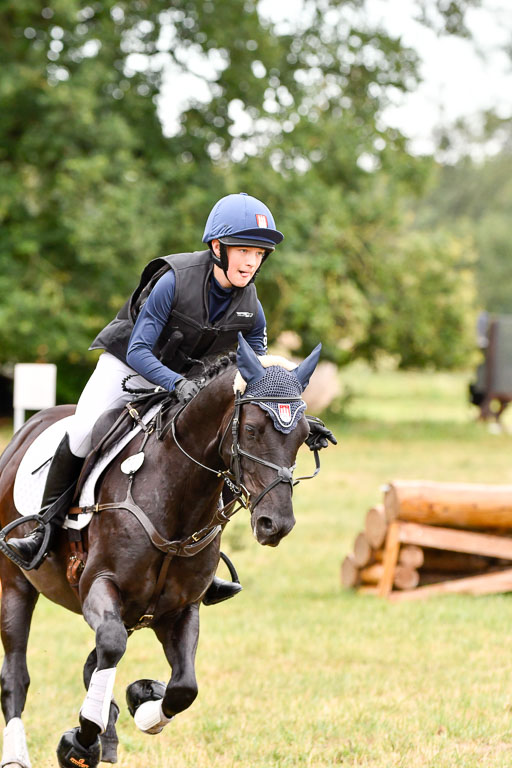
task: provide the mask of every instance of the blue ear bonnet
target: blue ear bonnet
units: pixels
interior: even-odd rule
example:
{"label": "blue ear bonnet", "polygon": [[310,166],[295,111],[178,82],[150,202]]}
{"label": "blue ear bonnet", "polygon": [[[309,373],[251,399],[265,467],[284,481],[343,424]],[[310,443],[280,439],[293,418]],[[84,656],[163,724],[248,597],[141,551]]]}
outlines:
{"label": "blue ear bonnet", "polygon": [[[295,374],[286,370],[282,367],[275,365],[264,369],[264,375],[260,378],[247,384],[244,397],[271,397],[282,398],[300,397],[303,390],[301,383]],[[288,434],[296,427],[306,407],[306,403],[301,399],[293,402],[264,402],[258,401],[256,404],[270,415],[274,426],[280,432]]]}

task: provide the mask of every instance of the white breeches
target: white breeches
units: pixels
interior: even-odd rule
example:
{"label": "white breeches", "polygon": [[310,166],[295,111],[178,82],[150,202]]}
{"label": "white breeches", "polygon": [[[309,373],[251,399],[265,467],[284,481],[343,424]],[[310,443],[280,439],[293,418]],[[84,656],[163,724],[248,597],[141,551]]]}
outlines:
{"label": "white breeches", "polygon": [[124,378],[129,375],[135,374],[134,378],[130,379],[127,386],[132,389],[156,387],[156,386],[138,374],[125,363],[119,360],[108,352],[103,352],[93,373],[87,383],[81,395],[74,415],[69,423],[68,431],[70,448],[73,454],[80,457],[85,457],[92,448],[91,435],[95,423],[101,414],[114,408],[123,406],[134,397],[123,390],[121,385]]}

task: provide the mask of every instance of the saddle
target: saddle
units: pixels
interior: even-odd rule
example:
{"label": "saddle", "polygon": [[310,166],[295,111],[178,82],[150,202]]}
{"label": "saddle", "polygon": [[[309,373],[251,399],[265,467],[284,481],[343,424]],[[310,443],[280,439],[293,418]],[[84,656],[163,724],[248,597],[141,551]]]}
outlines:
{"label": "saddle", "polygon": [[[29,448],[19,467],[13,491],[15,506],[21,515],[3,528],[0,532],[0,551],[25,570],[39,567],[48,548],[52,519],[57,518],[61,521],[67,516],[64,526],[68,534],[70,553],[68,559],[67,577],[71,586],[77,587],[87,556],[87,526],[92,516],[92,511],[87,515],[82,514],[84,510],[77,504],[95,505],[95,489],[103,473],[128,442],[140,431],[149,432],[147,424],[155,413],[160,414],[165,400],[170,398],[168,391],[151,391],[133,399],[123,407],[106,412],[98,420],[93,428],[92,439],[94,447],[85,459],[77,483],[73,484],[49,507],[40,512],[40,495],[47,479],[44,470],[50,463],[52,454],[48,450],[60,441],[67,420],[56,422],[37,438]],[[19,526],[29,522],[44,530],[44,538],[40,553],[30,564],[25,563],[8,545],[7,537]],[[133,432],[135,426],[140,427]],[[36,474],[34,480],[29,479]]]}
{"label": "saddle", "polygon": [[[145,432],[147,428],[142,418],[156,405],[160,405],[169,397],[169,393],[163,390],[140,395],[121,408],[112,409],[102,414],[95,424],[92,434],[92,442],[94,447],[86,457],[79,476],[68,514],[70,521],[76,520],[82,508],[73,505],[78,504],[84,485],[92,470],[99,460],[103,456],[129,433],[136,422]],[[87,528],[77,528],[67,526],[70,550],[66,575],[71,586],[77,588],[87,559],[88,545]]]}
{"label": "saddle", "polygon": [[92,434],[92,449],[85,459],[77,484],[73,502],[78,500],[86,480],[98,459],[123,438],[134,427],[134,422],[144,428],[143,418],[149,410],[156,405],[161,404],[171,396],[167,391],[156,392],[152,391],[147,394],[140,394],[123,407],[109,410],[102,414],[95,423]]}

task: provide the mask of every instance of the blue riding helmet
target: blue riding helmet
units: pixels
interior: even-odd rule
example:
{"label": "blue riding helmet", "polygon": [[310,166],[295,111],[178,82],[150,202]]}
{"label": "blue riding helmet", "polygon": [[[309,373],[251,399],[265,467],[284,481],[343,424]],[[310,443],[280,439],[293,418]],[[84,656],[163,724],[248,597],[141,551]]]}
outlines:
{"label": "blue riding helmet", "polygon": [[262,202],[246,193],[227,195],[219,200],[214,206],[208,217],[202,239],[204,243],[210,244],[212,240],[217,239],[224,245],[242,245],[252,247],[262,248],[269,252],[274,250],[276,245],[283,241],[284,235],[276,229],[274,219],[268,207]]}

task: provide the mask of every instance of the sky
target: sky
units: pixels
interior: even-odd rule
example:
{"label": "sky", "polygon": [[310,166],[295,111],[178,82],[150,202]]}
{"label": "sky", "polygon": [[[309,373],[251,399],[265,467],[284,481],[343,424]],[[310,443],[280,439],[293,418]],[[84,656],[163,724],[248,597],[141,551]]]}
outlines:
{"label": "sky", "polygon": [[[372,22],[379,22],[393,35],[401,36],[404,43],[414,48],[420,56],[423,81],[415,92],[402,98],[384,112],[383,118],[389,125],[398,127],[410,140],[410,150],[419,153],[431,153],[434,148],[433,131],[441,125],[449,125],[460,116],[470,117],[483,110],[492,109],[505,118],[512,115],[512,61],[501,48],[507,44],[512,45],[512,0],[482,0],[482,8],[468,11],[467,22],[474,36],[472,41],[446,36],[438,37],[435,32],[414,21],[414,0],[368,0]],[[208,100],[208,94],[204,81],[191,73],[185,76],[180,75],[181,88],[176,88],[176,72],[170,69],[164,77],[159,110],[165,133],[172,134],[178,126],[175,118],[191,93],[197,98]],[[259,12],[284,28],[304,18],[302,0],[260,0]]]}

